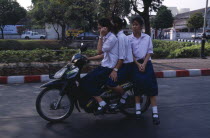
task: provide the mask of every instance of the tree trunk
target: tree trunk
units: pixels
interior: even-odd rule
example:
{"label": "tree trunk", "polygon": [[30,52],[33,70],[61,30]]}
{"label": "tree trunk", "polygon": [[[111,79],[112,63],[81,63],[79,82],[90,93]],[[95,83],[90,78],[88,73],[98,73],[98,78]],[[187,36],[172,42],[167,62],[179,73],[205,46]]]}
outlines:
{"label": "tree trunk", "polygon": [[161,41],[162,37],[162,27],[160,30],[159,38]]}
{"label": "tree trunk", "polygon": [[89,31],[93,30],[93,21],[91,20],[89,20],[89,26],[87,31],[89,32]]}
{"label": "tree trunk", "polygon": [[149,35],[151,35],[150,28],[150,24],[149,15],[149,11],[148,13],[144,13],[143,16],[145,27],[145,33]]}
{"label": "tree trunk", "polygon": [[0,27],[1,31],[2,39],[4,39],[3,29],[4,28]]}
{"label": "tree trunk", "polygon": [[58,31],[58,25],[57,23],[57,28],[55,28],[54,24],[52,24],[55,31],[56,31],[57,35],[57,40],[60,40],[60,35]]}
{"label": "tree trunk", "polygon": [[62,40],[66,39],[65,38],[65,33],[66,25],[64,24],[61,25],[62,29]]}
{"label": "tree trunk", "polygon": [[194,31],[195,35],[194,40],[195,42],[196,36],[196,28]]}

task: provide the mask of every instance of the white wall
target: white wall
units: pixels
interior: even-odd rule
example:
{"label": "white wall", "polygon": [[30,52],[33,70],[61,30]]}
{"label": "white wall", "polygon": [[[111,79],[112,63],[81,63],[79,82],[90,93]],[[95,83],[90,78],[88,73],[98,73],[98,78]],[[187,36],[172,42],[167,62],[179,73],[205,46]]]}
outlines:
{"label": "white wall", "polygon": [[[4,39],[20,39],[20,35],[10,35],[4,34]],[[1,35],[0,33],[0,37],[1,39]]]}
{"label": "white wall", "polygon": [[179,13],[179,14],[183,13],[191,11],[190,10],[190,8],[180,8],[178,9]]}
{"label": "white wall", "polygon": [[178,40],[179,38],[182,39],[188,39],[193,38],[191,36],[195,33],[193,32],[177,32],[176,35]]}
{"label": "white wall", "polygon": [[[45,27],[45,29],[47,37],[47,39],[57,39],[57,34],[55,30],[54,29],[52,24],[47,24],[46,22]],[[59,35],[60,33],[60,39],[61,37],[62,30],[60,26],[58,28]],[[54,26],[57,27],[57,25]]]}

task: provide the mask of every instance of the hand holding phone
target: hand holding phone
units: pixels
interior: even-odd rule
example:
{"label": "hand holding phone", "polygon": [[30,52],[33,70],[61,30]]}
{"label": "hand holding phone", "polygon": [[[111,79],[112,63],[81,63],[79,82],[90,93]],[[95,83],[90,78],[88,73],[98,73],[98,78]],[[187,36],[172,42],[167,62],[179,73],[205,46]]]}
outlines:
{"label": "hand holding phone", "polygon": [[101,27],[100,36],[105,36],[108,32],[108,31],[107,27],[103,27],[102,29]]}

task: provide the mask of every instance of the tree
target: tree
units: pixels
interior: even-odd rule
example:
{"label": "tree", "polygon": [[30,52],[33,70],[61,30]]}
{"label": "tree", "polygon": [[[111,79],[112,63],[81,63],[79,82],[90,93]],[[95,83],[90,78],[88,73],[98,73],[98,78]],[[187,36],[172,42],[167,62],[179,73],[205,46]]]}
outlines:
{"label": "tree", "polygon": [[[35,0],[37,1],[33,1],[34,5],[34,7],[31,12],[31,16],[36,20],[38,24],[43,24],[47,23],[52,24],[54,29],[57,33],[58,37],[58,41],[60,37],[59,34],[58,29],[58,25],[61,26],[62,30],[62,39],[66,38],[65,37],[65,32],[66,26],[68,22],[68,21],[65,16],[66,12],[68,8],[68,6],[59,2],[60,1],[52,0]],[[57,26],[57,27],[55,26],[56,24]]]}
{"label": "tree", "polygon": [[35,4],[40,0],[31,0],[33,4]]}
{"label": "tree", "polygon": [[[94,23],[95,18],[96,19],[94,15],[98,15],[96,11],[99,0],[35,0],[34,3],[34,9],[32,10],[32,14],[34,18],[42,23],[58,24],[62,29],[62,39],[66,38],[65,37],[65,32],[67,25],[71,26],[72,27],[77,28],[81,27],[86,28],[89,30]],[[59,34],[57,30],[57,32],[58,36],[58,40],[59,38]],[[54,26],[55,31],[58,29]]]}
{"label": "tree", "polygon": [[18,21],[26,16],[26,10],[19,5],[20,4],[15,1],[9,0],[0,0],[0,28],[2,36],[3,40],[4,38],[3,30],[5,26],[6,25],[15,25]]}
{"label": "tree", "polygon": [[130,1],[128,0],[103,0],[105,1],[101,1],[100,6],[100,16],[105,17],[111,18],[111,17],[115,16],[124,17],[128,15],[130,13],[131,9]]}
{"label": "tree", "polygon": [[[68,24],[68,20],[65,15],[68,8],[68,6],[64,4],[62,4],[58,1],[54,0],[48,1],[50,2],[45,1],[38,3],[37,12],[39,14],[35,14],[35,16],[38,21],[47,23],[52,24],[55,31],[57,32],[58,38],[59,40],[58,24],[62,29],[62,40],[64,40],[65,36],[65,32],[67,24]],[[40,17],[39,13],[42,12],[42,15],[40,15],[44,17]],[[58,25],[57,26],[57,27],[54,26]]]}
{"label": "tree", "polygon": [[[130,0],[133,10],[138,14],[143,17],[145,24],[145,33],[149,35],[150,35],[150,25],[149,12],[153,11],[157,11],[158,9],[161,5],[163,0]],[[140,10],[144,9],[143,10],[143,11]]]}
{"label": "tree", "polygon": [[202,27],[204,22],[204,18],[202,14],[202,13],[199,12],[197,13],[192,14],[188,20],[187,21],[187,27],[192,28],[194,28],[195,36],[196,36],[197,29],[201,28]]}
{"label": "tree", "polygon": [[159,30],[157,29],[161,29],[159,37],[160,37],[161,40],[162,29],[163,30],[164,28],[168,28],[173,26],[173,23],[174,19],[172,15],[171,10],[167,9],[167,7],[165,6],[161,6],[158,11],[157,14],[154,19],[151,20],[151,26],[156,29]]}
{"label": "tree", "polygon": [[71,19],[71,26],[77,28],[81,28],[81,26],[84,30],[88,31],[92,30],[92,29],[96,23],[98,18],[99,18],[99,6],[100,0],[76,0],[72,2],[70,2],[67,0],[69,7],[67,13],[67,17],[70,21]]}

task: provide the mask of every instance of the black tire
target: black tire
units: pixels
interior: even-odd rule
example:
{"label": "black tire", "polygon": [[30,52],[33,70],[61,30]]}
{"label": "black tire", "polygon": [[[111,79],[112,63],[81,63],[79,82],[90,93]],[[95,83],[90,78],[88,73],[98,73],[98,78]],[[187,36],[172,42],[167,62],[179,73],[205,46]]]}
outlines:
{"label": "black tire", "polygon": [[[133,95],[131,96],[129,96],[126,102],[125,108],[124,106],[121,110],[120,108],[121,113],[125,114],[127,116],[131,117],[135,116],[135,96]],[[147,111],[149,107],[151,102],[150,103],[150,98],[146,96],[143,95],[141,98],[141,112],[142,114]],[[128,111],[127,108],[128,110],[131,106],[131,111]]]}
{"label": "black tire", "polygon": [[41,36],[40,39],[45,39],[45,37]]}
{"label": "black tire", "polygon": [[[73,98],[67,95],[64,95],[67,100],[68,98],[69,104],[69,106],[63,106],[62,108],[63,97],[61,101],[61,102],[58,107],[60,108],[56,109],[51,109],[54,108],[55,104],[55,101],[56,103],[59,96],[60,89],[50,88],[46,88],[42,90],[39,94],[36,100],[36,109],[39,115],[44,119],[51,122],[56,122],[61,121],[65,119],[70,116],[74,108],[74,105]],[[54,91],[52,90],[57,91],[58,94],[57,99],[53,98],[53,100],[51,97],[50,102],[50,104],[48,105],[44,105],[47,106],[48,110],[53,113],[57,112],[61,112],[58,110],[62,109],[60,110],[65,110],[66,107],[68,107],[67,111],[63,115],[56,117],[52,118],[54,117],[48,116],[45,112],[47,111],[43,111],[42,106],[42,99],[47,96],[45,95],[47,94],[51,91]]]}
{"label": "black tire", "polygon": [[28,35],[27,37],[26,35],[25,39],[29,39]]}

